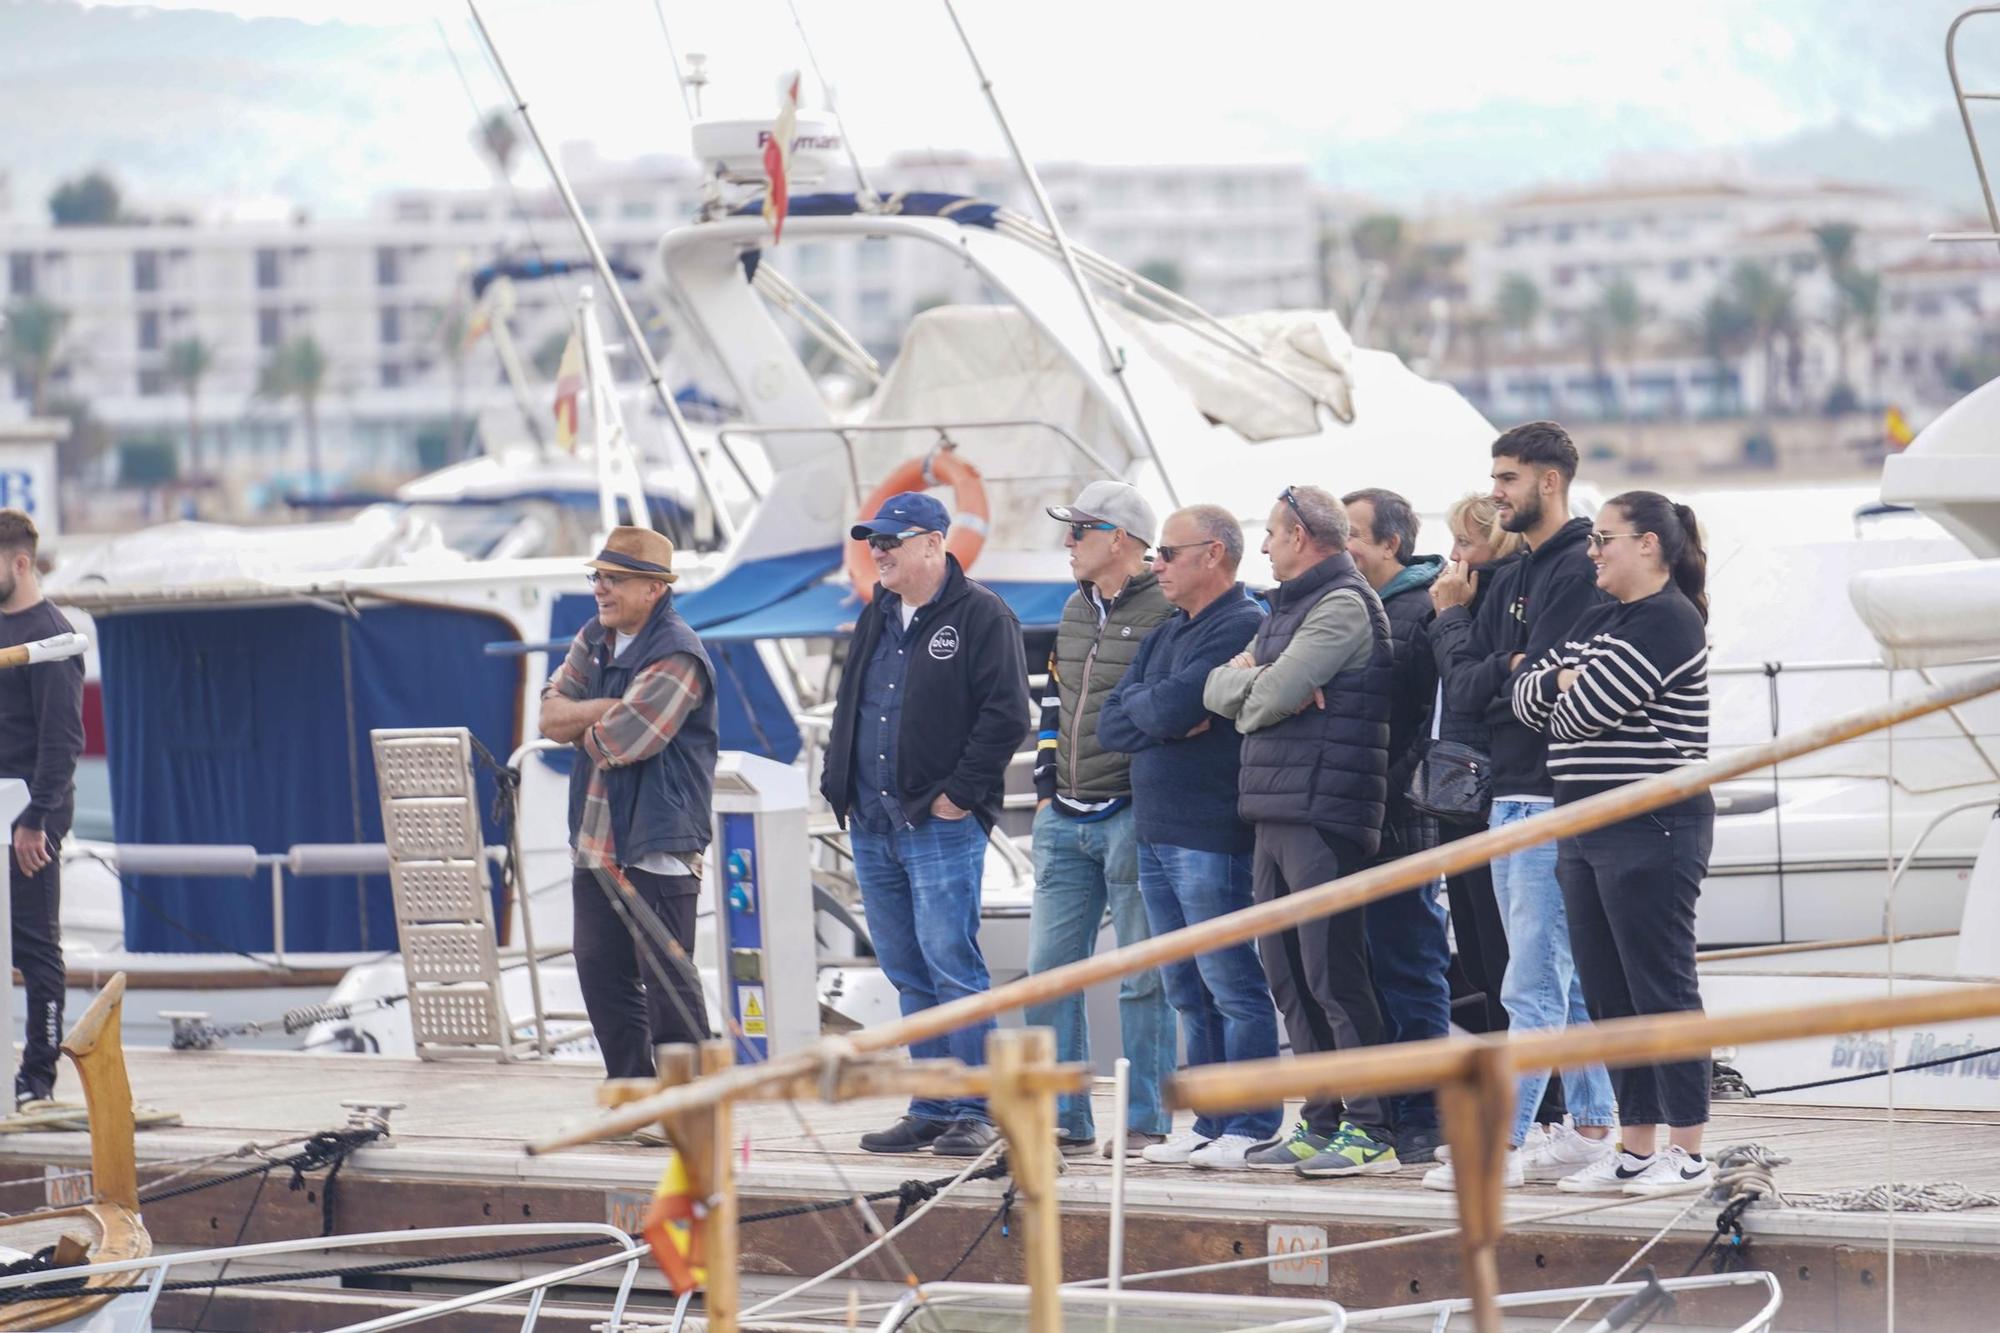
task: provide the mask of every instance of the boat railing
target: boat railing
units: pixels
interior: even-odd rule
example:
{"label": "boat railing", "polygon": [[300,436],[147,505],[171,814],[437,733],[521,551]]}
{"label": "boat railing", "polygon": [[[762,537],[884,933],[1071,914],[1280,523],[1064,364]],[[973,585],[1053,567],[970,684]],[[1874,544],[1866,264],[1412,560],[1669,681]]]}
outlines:
{"label": "boat railing", "polygon": [[1948,28],[1946,43],[1946,63],[1962,125],[1972,157],[1989,223],[1989,230],[1982,232],[1944,232],[1932,234],[1929,239],[1935,242],[1969,242],[2000,243],[2000,207],[1996,207],[1996,202],[1971,112],[1971,103],[2000,101],[2000,91],[1967,91],[1960,75],[1957,57],[1957,42],[1961,27],[1976,16],[2000,14],[2000,6],[1985,5],[1968,9],[1957,16]]}
{"label": "boat railing", "polygon": [[744,467],[730,441],[738,437],[761,438],[833,434],[842,444],[849,475],[852,505],[857,513],[867,493],[855,451],[855,436],[902,432],[926,432],[935,434],[940,448],[953,445],[952,434],[986,430],[1040,429],[1055,435],[1095,470],[1089,473],[993,475],[983,478],[989,483],[1041,482],[1071,480],[1084,475],[1117,478],[1121,474],[1095,450],[1062,425],[1036,417],[971,421],[874,421],[863,423],[832,423],[811,426],[735,424],[717,430],[717,444],[743,484],[761,501],[762,494]]}
{"label": "boat railing", "polygon": [[[1061,1304],[1094,1321],[1102,1318],[1107,1329],[1127,1311],[1142,1319],[1151,1314],[1170,1321],[1175,1328],[1198,1330],[1206,1326],[1242,1330],[1254,1326],[1256,1333],[1340,1333],[1351,1325],[1352,1316],[1337,1302],[1303,1297],[1256,1297],[1219,1293],[1144,1291],[1114,1291],[1066,1286],[1061,1289]],[[896,1333],[925,1312],[941,1306],[955,1306],[980,1316],[1027,1309],[1032,1290],[1025,1285],[939,1282],[906,1292],[876,1326],[876,1333]]]}
{"label": "boat railing", "polygon": [[227,1264],[294,1254],[358,1250],[378,1251],[406,1245],[532,1237],[594,1239],[615,1247],[615,1253],[548,1272],[342,1327],[329,1333],[374,1333],[421,1324],[471,1308],[527,1294],[531,1299],[518,1327],[522,1333],[533,1333],[548,1290],[607,1269],[624,1267],[609,1313],[610,1326],[619,1326],[641,1263],[650,1259],[651,1249],[614,1225],[594,1223],[543,1223],[539,1224],[498,1224],[389,1231],[294,1239],[210,1249],[155,1254],[145,1258],[60,1268],[0,1277],[0,1291],[53,1283],[74,1283],[106,1277],[140,1274],[146,1279],[119,1290],[114,1299],[140,1301],[132,1323],[117,1326],[147,1328],[170,1273],[190,1266]]}

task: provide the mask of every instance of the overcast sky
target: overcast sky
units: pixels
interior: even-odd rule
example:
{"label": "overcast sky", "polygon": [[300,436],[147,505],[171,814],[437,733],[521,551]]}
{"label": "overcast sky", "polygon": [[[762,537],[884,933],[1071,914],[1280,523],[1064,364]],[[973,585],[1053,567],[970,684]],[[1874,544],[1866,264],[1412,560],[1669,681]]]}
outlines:
{"label": "overcast sky", "polygon": [[[961,12],[1025,146],[1034,157],[1121,161],[1306,160],[1320,180],[1411,204],[1599,173],[1611,159],[1690,153],[1724,158],[1804,134],[1835,132],[1883,142],[1941,125],[1951,106],[1941,43],[1959,0],[1687,0],[1641,6],[1589,0],[1436,0],[1422,5],[1313,0],[1127,0],[961,0]],[[0,0],[0,169],[12,168],[18,213],[36,212],[47,181],[101,161],[143,197],[286,196],[328,214],[360,213],[373,193],[401,183],[481,184],[482,167],[465,142],[474,106],[498,105],[502,95],[459,6],[422,0],[317,0],[83,7],[57,0]],[[686,150],[686,126],[652,0],[495,0],[481,9],[550,141],[593,139],[608,156]],[[797,0],[863,158],[962,149],[997,153],[1002,146],[940,0]],[[659,0],[679,51],[709,55],[708,111],[770,116],[780,74],[806,63],[784,0]],[[1968,76],[2000,88],[2000,17],[1984,44],[1967,35]],[[447,43],[473,88],[461,86]]]}

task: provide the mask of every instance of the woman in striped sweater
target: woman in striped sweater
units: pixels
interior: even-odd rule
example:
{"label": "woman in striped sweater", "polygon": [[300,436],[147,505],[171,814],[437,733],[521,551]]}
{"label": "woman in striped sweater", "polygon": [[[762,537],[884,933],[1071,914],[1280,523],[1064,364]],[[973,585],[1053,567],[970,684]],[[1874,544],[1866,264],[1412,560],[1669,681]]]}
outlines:
{"label": "woman in striped sweater", "polygon": [[[1607,502],[1589,539],[1598,585],[1616,600],[1585,613],[1568,639],[1516,677],[1512,704],[1518,718],[1548,733],[1548,764],[1558,805],[1706,759],[1708,739],[1705,555],[1694,512],[1652,491],[1632,491]],[[1563,891],[1575,963],[1594,1020],[1701,1009],[1696,969],[1695,906],[1712,847],[1714,805],[1706,793],[1558,843],[1557,876]],[[1568,1192],[1652,1194],[1712,1179],[1713,1169],[1700,1150],[1709,1111],[1710,1063],[1706,1059],[1612,1070],[1621,1127],[1620,1149],[1558,1183]],[[1668,1144],[1658,1150],[1658,1126],[1668,1125]]]}

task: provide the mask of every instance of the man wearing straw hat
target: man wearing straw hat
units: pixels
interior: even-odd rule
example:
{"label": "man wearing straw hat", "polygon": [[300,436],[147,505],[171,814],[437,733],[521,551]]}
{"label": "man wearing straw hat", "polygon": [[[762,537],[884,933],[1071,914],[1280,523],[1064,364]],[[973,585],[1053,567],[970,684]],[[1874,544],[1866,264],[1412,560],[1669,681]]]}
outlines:
{"label": "man wearing straw hat", "polygon": [[719,742],[711,663],[699,639],[671,603],[673,543],[650,529],[619,526],[587,567],[599,614],[579,631],[544,693],[539,723],[544,736],[576,746],[570,782],[569,824],[573,857],[574,956],[587,1012],[611,1078],[653,1077],[655,1043],[694,1042],[709,1036],[702,990],[691,958],[703,852],[711,837],[711,797]]}

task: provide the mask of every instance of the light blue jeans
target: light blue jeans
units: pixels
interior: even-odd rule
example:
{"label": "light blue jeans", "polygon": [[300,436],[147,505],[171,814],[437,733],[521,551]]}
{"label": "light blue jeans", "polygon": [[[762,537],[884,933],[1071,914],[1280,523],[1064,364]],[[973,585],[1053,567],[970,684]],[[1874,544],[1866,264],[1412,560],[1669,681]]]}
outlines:
{"label": "light blue jeans", "polygon": [[[1588,1022],[1588,1011],[1572,954],[1564,898],[1556,874],[1557,844],[1553,841],[1491,861],[1495,894],[1505,927],[1510,954],[1500,994],[1512,1031],[1559,1028]],[[1607,1072],[1600,1064],[1563,1072],[1564,1093],[1572,1122],[1579,1127],[1610,1126],[1615,1122],[1615,1103]],[[1521,1145],[1547,1086],[1548,1070],[1522,1074],[1511,1143]],[[1547,802],[1495,801],[1489,820],[1490,829],[1517,823],[1551,808]]]}
{"label": "light blue jeans", "polygon": [[[1138,884],[1138,848],[1133,810],[1128,806],[1108,818],[1087,822],[1072,820],[1047,806],[1036,813],[1033,836],[1036,881],[1030,927],[1029,972],[1038,973],[1091,956],[1107,906],[1121,947],[1149,938],[1149,922]],[[1123,1054],[1130,1060],[1128,1129],[1151,1133],[1168,1133],[1172,1119],[1162,1100],[1161,1083],[1175,1068],[1177,1034],[1159,970],[1150,969],[1123,978],[1118,993]],[[1090,1047],[1083,997],[1079,994],[1025,1009],[1025,1023],[1055,1029],[1058,1061],[1090,1063]],[[1093,1139],[1096,1135],[1089,1093],[1061,1095],[1057,1127],[1067,1139]]]}

